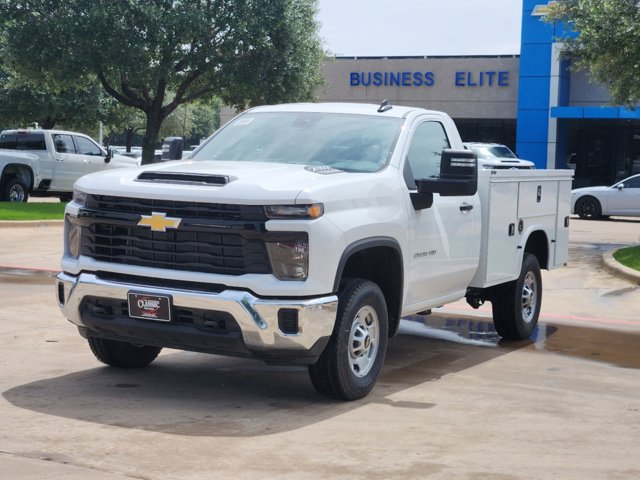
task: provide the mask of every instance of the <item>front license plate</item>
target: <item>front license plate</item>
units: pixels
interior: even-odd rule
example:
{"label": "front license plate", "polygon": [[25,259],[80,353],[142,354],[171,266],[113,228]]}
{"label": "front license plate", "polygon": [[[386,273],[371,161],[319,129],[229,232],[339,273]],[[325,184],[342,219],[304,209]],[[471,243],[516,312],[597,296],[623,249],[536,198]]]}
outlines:
{"label": "front license plate", "polygon": [[129,316],[133,318],[145,319],[157,321],[165,321],[167,322],[171,320],[171,297],[166,296],[128,292],[128,302]]}

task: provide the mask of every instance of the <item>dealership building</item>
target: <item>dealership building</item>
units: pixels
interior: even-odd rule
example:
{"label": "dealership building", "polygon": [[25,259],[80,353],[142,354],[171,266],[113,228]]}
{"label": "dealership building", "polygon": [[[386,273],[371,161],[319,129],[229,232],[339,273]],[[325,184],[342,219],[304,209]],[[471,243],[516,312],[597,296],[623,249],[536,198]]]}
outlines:
{"label": "dealership building", "polygon": [[538,168],[575,168],[574,186],[611,184],[618,180],[640,172],[640,109],[633,110],[611,105],[607,90],[591,81],[585,72],[571,70],[569,61],[559,59],[559,39],[571,35],[562,24],[552,24],[544,21],[547,3],[540,0],[524,0],[522,16],[522,43],[520,56],[440,57],[335,58],[324,65],[325,84],[318,96],[320,101],[363,102],[378,104],[384,98],[397,105],[410,105],[447,112],[455,120],[464,141],[494,142],[508,144],[522,158],[534,161]]}
{"label": "dealership building", "polygon": [[[574,187],[611,184],[630,175],[640,173],[640,108],[633,110],[611,105],[608,90],[590,80],[586,72],[572,70],[570,61],[559,59],[560,39],[573,34],[561,25],[543,21],[550,2],[544,0],[523,0],[521,54],[516,56],[402,57],[339,57],[327,61],[323,68],[325,82],[317,94],[319,102],[360,102],[378,104],[386,98],[393,105],[407,105],[446,111],[455,121],[465,142],[494,142],[509,145],[521,158],[533,161],[538,168],[571,168],[575,170]],[[226,108],[222,114],[223,124],[234,113]]]}

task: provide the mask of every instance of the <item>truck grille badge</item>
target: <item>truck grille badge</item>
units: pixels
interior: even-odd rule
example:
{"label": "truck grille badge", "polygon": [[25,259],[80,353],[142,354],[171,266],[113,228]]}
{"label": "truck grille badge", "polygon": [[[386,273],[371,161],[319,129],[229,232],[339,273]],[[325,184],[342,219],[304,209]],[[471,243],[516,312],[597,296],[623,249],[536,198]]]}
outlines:
{"label": "truck grille badge", "polygon": [[139,226],[145,226],[150,227],[152,231],[162,232],[166,232],[166,229],[169,228],[177,229],[180,224],[182,220],[181,218],[167,217],[165,213],[152,212],[151,216],[147,215],[142,215],[140,221],[136,224]]}

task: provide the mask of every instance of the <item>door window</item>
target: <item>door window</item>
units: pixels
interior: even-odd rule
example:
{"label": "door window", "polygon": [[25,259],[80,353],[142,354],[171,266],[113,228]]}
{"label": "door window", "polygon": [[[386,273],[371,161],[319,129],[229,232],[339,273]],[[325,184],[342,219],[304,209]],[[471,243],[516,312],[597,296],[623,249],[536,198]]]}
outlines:
{"label": "door window", "polygon": [[0,136],[0,148],[19,150],[41,151],[46,150],[46,146],[44,136],[42,133],[21,133],[17,134],[14,133],[10,134],[4,134]]}
{"label": "door window", "polygon": [[88,139],[83,137],[73,136],[77,149],[77,153],[87,155],[98,156],[102,156],[102,152],[100,148],[95,143]]}
{"label": "door window", "polygon": [[640,176],[638,177],[634,177],[624,182],[623,184],[625,188],[640,188]]}
{"label": "door window", "polygon": [[53,139],[56,150],[56,152],[61,153],[68,153],[75,154],[76,150],[71,135],[63,134],[54,134]]}
{"label": "door window", "polygon": [[416,187],[415,180],[429,178],[438,178],[440,174],[440,167],[442,151],[451,147],[444,128],[441,123],[434,121],[428,121],[420,124],[416,129],[410,145],[405,164],[405,179],[408,187],[412,189]]}

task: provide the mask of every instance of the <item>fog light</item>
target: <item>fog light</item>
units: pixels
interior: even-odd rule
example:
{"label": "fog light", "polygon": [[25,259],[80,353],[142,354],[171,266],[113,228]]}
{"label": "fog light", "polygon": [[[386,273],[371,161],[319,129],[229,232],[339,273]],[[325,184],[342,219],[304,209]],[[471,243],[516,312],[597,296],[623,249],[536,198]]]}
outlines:
{"label": "fog light", "polygon": [[273,273],[279,280],[306,280],[308,273],[308,242],[305,240],[297,240],[295,241],[289,241],[271,242],[267,243],[267,249]]}
{"label": "fog light", "polygon": [[70,223],[67,223],[67,250],[70,256],[74,258],[78,258],[80,251],[81,227],[78,225]]}

